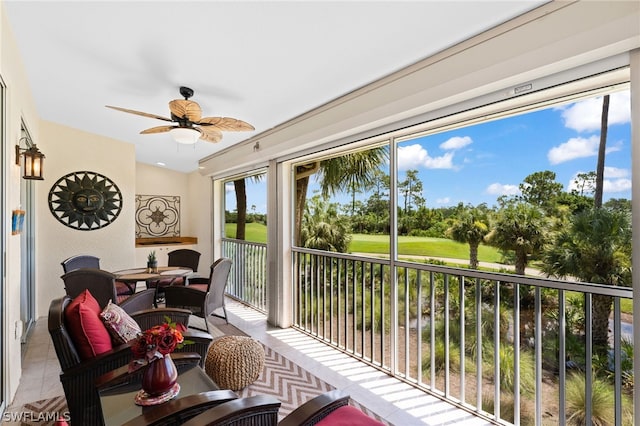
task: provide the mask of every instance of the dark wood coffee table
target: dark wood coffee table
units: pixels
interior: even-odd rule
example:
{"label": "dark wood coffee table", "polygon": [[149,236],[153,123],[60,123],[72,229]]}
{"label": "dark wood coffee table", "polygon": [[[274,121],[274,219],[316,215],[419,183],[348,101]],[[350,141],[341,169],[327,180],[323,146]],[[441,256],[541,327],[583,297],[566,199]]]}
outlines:
{"label": "dark wood coffee table", "polygon": [[167,402],[152,406],[139,406],[135,404],[134,398],[141,388],[139,382],[131,383],[98,389],[104,424],[108,426],[135,425],[148,425],[159,419],[175,419],[175,423],[179,424],[184,418],[189,418],[220,403],[237,398],[236,394],[229,390],[219,390],[218,386],[207,376],[203,369],[195,365],[179,374],[178,379],[180,386],[180,391],[177,397]]}

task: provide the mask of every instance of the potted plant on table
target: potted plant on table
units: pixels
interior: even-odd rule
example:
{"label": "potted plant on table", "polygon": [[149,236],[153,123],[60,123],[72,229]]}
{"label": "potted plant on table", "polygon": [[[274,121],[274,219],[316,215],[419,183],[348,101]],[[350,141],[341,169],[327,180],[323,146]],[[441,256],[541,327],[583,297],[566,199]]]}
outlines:
{"label": "potted plant on table", "polygon": [[149,273],[157,273],[158,267],[155,249],[148,254],[147,267]]}

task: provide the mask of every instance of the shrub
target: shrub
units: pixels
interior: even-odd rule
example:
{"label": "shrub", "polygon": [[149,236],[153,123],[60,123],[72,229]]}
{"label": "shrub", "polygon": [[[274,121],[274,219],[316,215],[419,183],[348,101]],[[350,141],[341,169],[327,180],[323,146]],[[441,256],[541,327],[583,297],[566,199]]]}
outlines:
{"label": "shrub", "polygon": [[[430,371],[431,367],[435,368],[435,372],[439,373],[445,370],[446,367],[445,362],[445,343],[442,339],[438,339],[435,343],[435,360],[431,360],[429,350],[425,350],[426,354],[423,356],[422,365],[422,371]],[[449,366],[451,372],[460,372],[460,347],[450,341],[449,348]]]}
{"label": "shrub", "polygon": [[[596,377],[593,378],[592,386],[591,405],[592,414],[591,419],[585,419],[586,414],[585,377],[582,373],[575,373],[568,376],[565,387],[566,391],[566,397],[567,425],[583,425],[588,424],[596,426],[602,426],[615,424],[615,415],[614,411],[615,395],[613,387],[607,382]],[[627,400],[623,402],[625,424],[630,418],[629,407],[632,406]]]}
{"label": "shrub", "polygon": [[[515,353],[512,345],[500,345],[500,389],[510,393],[514,393],[515,372]],[[535,368],[534,357],[531,351],[521,349],[519,362],[520,376],[520,395],[533,394],[535,387]],[[483,357],[484,365],[483,370],[487,376],[495,382],[494,367],[493,345],[489,343],[485,343],[483,347],[486,351]]]}

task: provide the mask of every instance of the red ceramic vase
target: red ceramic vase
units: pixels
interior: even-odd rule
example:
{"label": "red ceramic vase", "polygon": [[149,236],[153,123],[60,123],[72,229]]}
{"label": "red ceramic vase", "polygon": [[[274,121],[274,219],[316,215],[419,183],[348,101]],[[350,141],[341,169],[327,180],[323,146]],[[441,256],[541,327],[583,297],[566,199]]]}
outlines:
{"label": "red ceramic vase", "polygon": [[175,365],[169,354],[148,364],[142,378],[142,389],[151,396],[156,396],[165,393],[171,389],[177,381],[178,373]]}

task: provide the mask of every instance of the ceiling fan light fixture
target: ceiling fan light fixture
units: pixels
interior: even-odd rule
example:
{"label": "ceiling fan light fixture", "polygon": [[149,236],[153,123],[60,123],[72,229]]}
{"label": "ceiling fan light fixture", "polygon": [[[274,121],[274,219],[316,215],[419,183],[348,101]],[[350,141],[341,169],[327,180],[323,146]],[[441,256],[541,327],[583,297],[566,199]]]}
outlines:
{"label": "ceiling fan light fixture", "polygon": [[192,128],[177,127],[170,130],[170,134],[177,143],[189,145],[195,144],[197,142],[201,135],[200,131]]}

